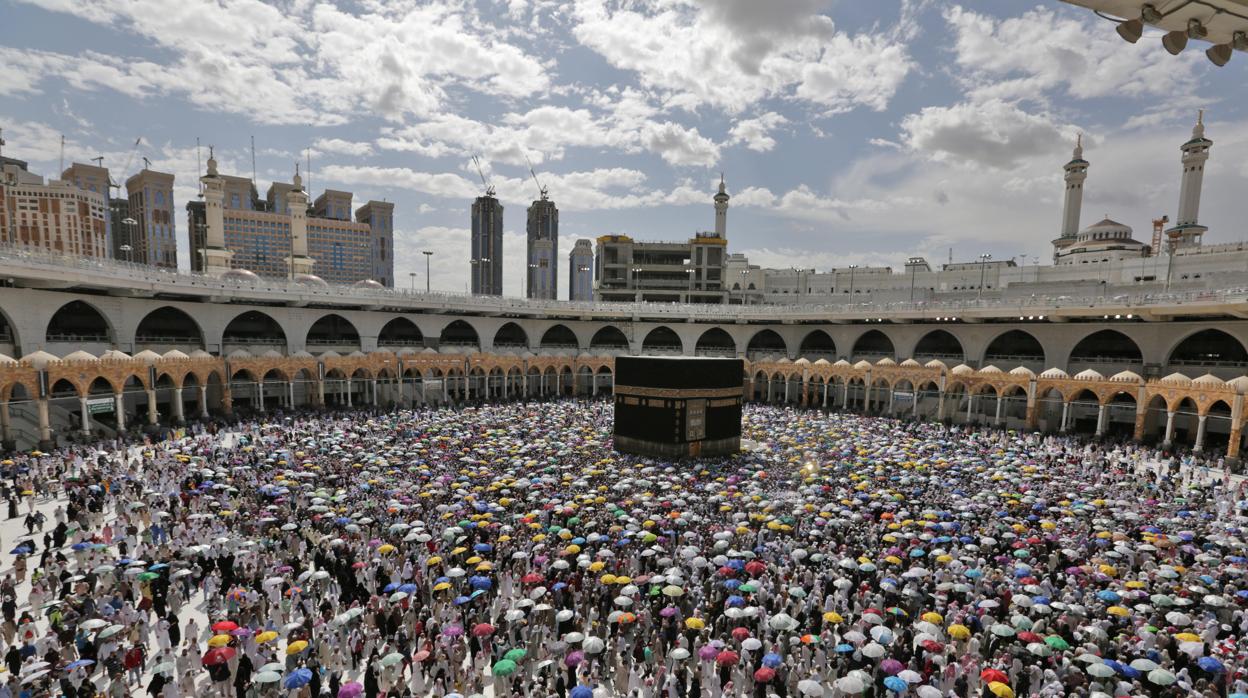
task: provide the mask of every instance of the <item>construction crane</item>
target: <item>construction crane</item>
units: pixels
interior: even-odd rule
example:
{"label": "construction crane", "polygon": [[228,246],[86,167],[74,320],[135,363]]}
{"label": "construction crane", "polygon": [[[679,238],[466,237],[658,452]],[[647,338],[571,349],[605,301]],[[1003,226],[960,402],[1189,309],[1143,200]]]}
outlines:
{"label": "construction crane", "polygon": [[480,177],[485,187],[485,195],[488,197],[495,197],[495,189],[487,180],[480,164],[478,156],[474,155],[473,154],[472,159],[478,171]]}
{"label": "construction crane", "polygon": [[539,191],[541,201],[548,201],[548,188],[540,183],[536,175],[532,164],[527,155],[526,156],[526,163],[528,164],[530,173]]}
{"label": "construction crane", "polygon": [[[135,142],[123,169],[120,182],[116,181],[110,181],[111,187],[120,191],[122,181],[123,183],[126,179],[134,157],[138,149],[141,144],[142,138],[138,137]],[[146,157],[143,157],[145,164],[150,164]]]}

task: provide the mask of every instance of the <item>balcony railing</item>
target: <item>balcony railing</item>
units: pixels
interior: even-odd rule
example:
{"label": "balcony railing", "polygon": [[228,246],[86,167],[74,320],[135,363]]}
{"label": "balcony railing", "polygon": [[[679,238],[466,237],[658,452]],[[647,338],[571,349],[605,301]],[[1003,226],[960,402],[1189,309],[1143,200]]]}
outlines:
{"label": "balcony railing", "polygon": [[504,314],[525,313],[549,313],[611,315],[657,318],[695,318],[713,321],[772,321],[782,318],[821,319],[832,315],[866,317],[906,314],[939,317],[980,311],[1004,316],[1048,314],[1063,310],[1120,309],[1125,313],[1153,308],[1201,304],[1248,304],[1248,287],[1167,293],[1103,294],[1087,297],[1033,295],[1025,298],[967,298],[919,301],[877,302],[829,297],[826,303],[788,304],[692,304],[649,302],[600,302],[545,300],[446,292],[417,292],[401,289],[374,289],[335,285],[315,287],[281,279],[261,278],[255,281],[220,278],[197,272],[185,272],[120,261],[70,256],[22,246],[0,246],[0,277],[35,280],[40,288],[54,285],[136,289],[170,294],[199,292],[210,295],[244,298],[255,296],[292,302],[394,307],[447,312]]}

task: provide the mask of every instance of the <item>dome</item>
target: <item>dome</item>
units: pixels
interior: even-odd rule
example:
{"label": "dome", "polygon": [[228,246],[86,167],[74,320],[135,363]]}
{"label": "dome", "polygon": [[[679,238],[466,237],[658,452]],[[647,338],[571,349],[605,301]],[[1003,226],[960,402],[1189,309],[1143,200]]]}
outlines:
{"label": "dome", "polygon": [[928,368],[939,369],[946,369],[947,365],[943,362],[937,359],[933,359],[924,364],[924,367]]}
{"label": "dome", "polygon": [[14,364],[18,362],[11,357],[0,353],[0,364]]}
{"label": "dome", "polygon": [[352,286],[356,288],[382,290],[386,287],[377,281],[372,279],[363,279],[354,283]]}
{"label": "dome", "polygon": [[111,349],[101,354],[99,358],[110,360],[129,360],[133,357],[125,353],[115,349]]}
{"label": "dome", "polygon": [[783,364],[794,363],[786,356],[782,356],[777,362],[778,363]]}
{"label": "dome", "polygon": [[593,356],[587,352],[583,352],[579,354],[575,357],[579,360],[589,360],[593,358]]}
{"label": "dome", "polygon": [[247,283],[254,284],[260,282],[260,277],[250,270],[244,269],[230,269],[221,274],[220,279],[227,280],[238,283]]}
{"label": "dome", "polygon": [[261,354],[261,357],[266,358],[282,358],[282,354],[274,349],[270,349]]}
{"label": "dome", "polygon": [[60,360],[56,356],[43,350],[39,350],[28,354],[23,357],[22,361],[30,364],[38,369],[42,369],[50,362]]}
{"label": "dome", "polygon": [[1021,376],[1031,378],[1035,378],[1035,373],[1026,367],[1020,366],[1009,371],[1009,374],[1015,376]]}
{"label": "dome", "polygon": [[328,287],[328,284],[325,280],[318,276],[313,274],[296,274],[293,278],[295,283],[303,285],[321,287]]}
{"label": "dome", "polygon": [[356,350],[349,353],[348,356],[354,358],[365,358],[366,356],[361,350]]}
{"label": "dome", "polygon": [[149,365],[162,358],[159,354],[150,350],[145,350],[134,354],[133,359],[141,361]]}
{"label": "dome", "polygon": [[1105,239],[1126,240],[1131,239],[1133,231],[1131,227],[1108,218],[1105,218],[1097,223],[1083,229],[1079,234],[1080,240],[1101,240]]}
{"label": "dome", "polygon": [[965,375],[973,373],[975,371],[971,367],[965,364],[959,364],[959,365],[950,370],[953,375]]}
{"label": "dome", "polygon": [[1078,373],[1074,377],[1075,380],[1101,380],[1105,377],[1100,373],[1092,369],[1087,369]]}
{"label": "dome", "polygon": [[1248,391],[1248,376],[1240,376],[1230,380],[1226,384],[1239,392],[1243,392]]}
{"label": "dome", "polygon": [[1121,382],[1139,382],[1142,380],[1141,376],[1134,372],[1128,370],[1124,370],[1110,377],[1110,381]]}
{"label": "dome", "polygon": [[897,365],[895,360],[888,357],[884,357],[876,362],[876,365],[881,366],[893,366]]}
{"label": "dome", "polygon": [[187,354],[176,349],[172,349],[164,354],[162,358],[169,360],[182,360],[190,358]]}
{"label": "dome", "polygon": [[253,358],[251,353],[244,349],[237,349],[229,354],[227,358],[238,358],[240,359]]}
{"label": "dome", "polygon": [[421,353],[426,354],[437,354],[438,352],[437,350],[431,347],[425,347],[427,348],[423,349]]}
{"label": "dome", "polygon": [[410,347],[404,347],[399,349],[395,354],[400,357],[414,355],[418,353],[416,350]]}
{"label": "dome", "polygon": [[832,366],[840,366],[847,367],[852,365],[845,359],[838,359]]}
{"label": "dome", "polygon": [[868,370],[873,367],[870,363],[864,360],[860,360],[860,361],[854,364],[853,368],[861,370]]}
{"label": "dome", "polygon": [[993,365],[989,365],[980,369],[978,373],[985,374],[1002,374],[1003,372],[1001,369]]}
{"label": "dome", "polygon": [[341,355],[331,349],[320,354],[320,358],[340,358]]}
{"label": "dome", "polygon": [[83,361],[93,361],[98,358],[87,352],[81,350],[77,350],[63,357],[64,361],[74,362]]}
{"label": "dome", "polygon": [[824,358],[820,358],[814,362],[813,366],[828,366],[833,365]]}
{"label": "dome", "polygon": [[804,357],[803,357],[793,362],[798,365],[808,366],[812,364],[810,361]]}
{"label": "dome", "polygon": [[1180,372],[1175,372],[1160,379],[1159,383],[1182,385],[1190,384],[1193,381],[1188,377]]}
{"label": "dome", "polygon": [[1211,374],[1207,373],[1192,380],[1193,385],[1210,386],[1220,386],[1225,384],[1225,381]]}
{"label": "dome", "polygon": [[299,350],[290,355],[295,358],[313,358],[313,356],[308,352],[304,350]]}
{"label": "dome", "polygon": [[1061,369],[1056,367],[1045,370],[1038,376],[1043,379],[1066,379],[1070,377],[1068,373]]}
{"label": "dome", "polygon": [[903,367],[913,368],[922,367],[917,361],[912,358],[908,358],[900,363],[899,365]]}
{"label": "dome", "polygon": [[190,353],[190,358],[195,359],[214,358],[211,354],[202,349],[195,349]]}

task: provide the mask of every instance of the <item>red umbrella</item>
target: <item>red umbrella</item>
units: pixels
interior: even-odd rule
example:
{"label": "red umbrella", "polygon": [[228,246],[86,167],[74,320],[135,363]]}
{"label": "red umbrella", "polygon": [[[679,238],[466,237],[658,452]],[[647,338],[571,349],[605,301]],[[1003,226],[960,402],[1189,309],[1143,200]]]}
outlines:
{"label": "red umbrella", "polygon": [[213,648],[206,652],[202,658],[203,665],[208,666],[213,666],[226,663],[235,656],[236,651],[233,647],[223,647]]}
{"label": "red umbrella", "polygon": [[716,662],[722,666],[729,666],[737,664],[740,659],[739,655],[736,652],[725,650],[718,653],[716,657]]}
{"label": "red umbrella", "polygon": [[760,561],[754,560],[746,564],[745,571],[752,576],[758,576],[766,571],[766,565]]}
{"label": "red umbrella", "polygon": [[486,623],[479,623],[472,628],[472,635],[476,637],[486,637],[492,635],[495,631],[494,626]]}
{"label": "red umbrella", "polygon": [[991,668],[982,670],[981,675],[981,680],[985,683],[1001,682],[1008,685],[1009,681],[1009,677],[1003,672],[997,669]]}
{"label": "red umbrella", "polygon": [[211,628],[219,633],[228,633],[239,628],[237,624],[232,621],[227,620],[218,622],[212,625]]}
{"label": "red umbrella", "polygon": [[725,577],[730,577],[735,576],[736,572],[733,568],[727,566],[723,566],[717,570],[718,574]]}
{"label": "red umbrella", "polygon": [[1021,641],[1025,643],[1043,642],[1043,638],[1034,632],[1026,631],[1018,633],[1016,637]]}
{"label": "red umbrella", "polygon": [[544,580],[543,575],[536,573],[530,573],[525,575],[521,578],[521,582],[525,584],[541,584]]}
{"label": "red umbrella", "polygon": [[363,562],[364,561],[354,562],[352,566],[354,569],[363,569],[367,567],[367,563]]}
{"label": "red umbrella", "polygon": [[775,673],[774,669],[767,667],[763,667],[754,672],[754,677],[755,681],[763,683],[768,682],[774,678],[775,678]]}
{"label": "red umbrella", "polygon": [[749,638],[751,634],[747,628],[743,627],[736,627],[731,632],[733,639],[739,642]]}
{"label": "red umbrella", "polygon": [[921,644],[922,647],[929,652],[936,653],[941,651],[944,649],[944,645],[939,642],[930,639],[928,640],[924,640]]}
{"label": "red umbrella", "polygon": [[423,662],[430,658],[430,652],[427,650],[420,650],[413,655],[413,661],[418,662]]}

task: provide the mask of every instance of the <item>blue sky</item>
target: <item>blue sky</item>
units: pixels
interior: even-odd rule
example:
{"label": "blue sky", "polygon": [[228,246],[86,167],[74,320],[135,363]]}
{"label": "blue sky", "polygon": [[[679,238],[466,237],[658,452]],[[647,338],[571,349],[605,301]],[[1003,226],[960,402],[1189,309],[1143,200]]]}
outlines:
{"label": "blue sky", "polygon": [[722,170],[733,198],[729,215],[730,249],[768,266],[828,267],[851,263],[900,265],[912,254],[966,260],[980,254],[1045,260],[1060,222],[1061,168],[1081,131],[1090,168],[1083,224],[1107,214],[1149,239],[1151,218],[1175,213],[1180,170],[1178,149],[1203,106],[1213,147],[1201,216],[1209,243],[1238,241],[1248,170],[1248,116],[1242,95],[1248,56],[1217,70],[1195,48],[1171,57],[1153,32],[1132,46],[1090,12],[1058,2],[797,0],[294,0],[0,0],[0,119],[9,155],[29,160],[37,173],[55,174],[63,133],[68,161],[102,155],[118,176],[136,136],[144,139],[138,154],[177,176],[179,205],[195,195],[195,140],[215,145],[223,171],[250,175],[249,137],[256,137],[259,189],[289,177],[311,148],[313,195],[328,186],[396,202],[397,279],[425,269],[419,250],[435,249],[434,287],[462,291],[467,277],[469,205],[481,187],[470,156],[479,153],[506,207],[506,292],[519,293],[525,206],[537,193],[524,161],[531,159],[561,210],[561,266],[575,238],[622,232],[640,239],[682,239],[713,226],[712,192]]}

